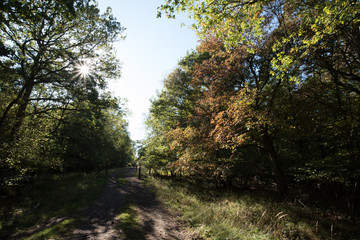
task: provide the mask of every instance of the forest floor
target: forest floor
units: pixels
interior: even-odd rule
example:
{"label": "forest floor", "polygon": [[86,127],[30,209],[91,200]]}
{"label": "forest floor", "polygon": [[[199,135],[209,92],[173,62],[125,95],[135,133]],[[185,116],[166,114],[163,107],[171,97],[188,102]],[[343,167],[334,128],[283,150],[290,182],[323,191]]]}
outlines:
{"label": "forest floor", "polygon": [[[156,239],[183,240],[192,239],[191,235],[183,223],[177,221],[174,217],[158,199],[152,191],[146,188],[143,181],[134,176],[135,169],[129,168],[125,168],[112,171],[108,179],[105,188],[95,202],[89,206],[80,210],[76,210],[60,217],[55,217],[41,223],[34,221],[31,227],[26,230],[20,227],[18,232],[11,234],[5,239],[72,239],[86,239],[93,240],[98,239],[105,240],[115,239],[126,240]],[[66,206],[56,206],[61,209]],[[63,196],[58,196],[59,200]],[[79,184],[74,182],[75,186]]]}
{"label": "forest floor", "polygon": [[95,203],[84,209],[71,213],[67,216],[52,219],[20,233],[12,235],[9,239],[87,239],[92,240],[99,239],[103,240],[118,239],[135,239],[139,240],[144,239],[153,239],[186,240],[192,238],[184,224],[176,220],[173,216],[157,198],[153,192],[144,186],[143,181],[134,176],[135,169],[127,168],[123,168],[111,173],[109,177],[105,188],[100,196]]}
{"label": "forest floor", "polygon": [[[15,199],[13,204],[7,201],[0,202],[0,239],[24,239],[31,240],[50,239],[55,240],[66,239],[118,239],[122,240],[163,239],[178,240],[201,239],[306,239],[312,240],[329,239],[339,240],[359,239],[360,234],[357,223],[352,223],[340,213],[318,204],[312,206],[313,201],[304,197],[298,200],[289,195],[287,199],[279,198],[276,192],[261,189],[243,190],[215,186],[209,182],[202,182],[191,178],[185,179],[162,177],[149,177],[144,181],[137,179],[134,168],[112,169],[107,175],[72,174],[42,178],[37,183]],[[4,208],[11,210],[8,215],[4,215]]]}
{"label": "forest floor", "polygon": [[[183,240],[191,238],[183,225],[175,220],[151,191],[147,189],[139,179],[134,176],[134,169],[123,169],[111,175],[105,190],[96,203],[83,212],[80,220],[76,225],[75,229],[68,239],[157,239],[179,239]],[[118,182],[119,175],[126,179],[123,184]],[[132,210],[134,214],[129,214],[129,210]],[[129,219],[125,216],[128,216],[136,219]],[[130,226],[126,222],[131,222]]]}

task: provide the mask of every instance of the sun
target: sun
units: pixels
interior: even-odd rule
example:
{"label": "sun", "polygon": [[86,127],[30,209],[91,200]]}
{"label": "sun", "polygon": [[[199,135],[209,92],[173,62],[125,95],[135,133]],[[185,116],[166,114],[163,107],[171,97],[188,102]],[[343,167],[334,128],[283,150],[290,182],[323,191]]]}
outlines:
{"label": "sun", "polygon": [[80,74],[85,76],[90,74],[90,68],[87,64],[83,64],[78,66],[78,71]]}
{"label": "sun", "polygon": [[78,78],[83,81],[86,81],[91,76],[92,70],[90,66],[88,61],[83,61],[80,63],[76,64],[75,69],[75,74],[74,78]]}

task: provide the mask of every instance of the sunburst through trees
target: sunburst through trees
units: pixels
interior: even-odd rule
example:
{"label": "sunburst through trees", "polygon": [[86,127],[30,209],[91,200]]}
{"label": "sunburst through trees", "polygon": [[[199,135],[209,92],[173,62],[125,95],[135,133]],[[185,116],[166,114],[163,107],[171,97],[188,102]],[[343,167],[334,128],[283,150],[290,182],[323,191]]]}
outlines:
{"label": "sunburst through trees", "polygon": [[79,82],[85,83],[88,79],[91,79],[92,74],[93,70],[91,66],[91,64],[89,60],[83,60],[79,62],[81,63],[76,64],[75,69],[75,74],[73,78],[74,79],[79,79]]}

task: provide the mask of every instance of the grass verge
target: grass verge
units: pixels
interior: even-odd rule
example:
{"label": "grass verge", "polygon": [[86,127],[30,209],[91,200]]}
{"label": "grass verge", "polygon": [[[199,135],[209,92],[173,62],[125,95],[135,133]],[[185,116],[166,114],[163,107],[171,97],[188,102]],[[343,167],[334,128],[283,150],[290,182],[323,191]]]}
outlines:
{"label": "grass verge", "polygon": [[[90,174],[78,173],[70,173],[72,174],[44,175],[36,178],[32,186],[26,186],[20,194],[14,195],[2,200],[2,206],[0,209],[0,238],[15,234],[22,234],[35,226],[47,223],[49,220],[70,215],[88,206],[96,200],[103,190],[106,184],[108,176],[104,175],[94,176]],[[68,219],[60,223],[40,231],[29,238],[32,239],[59,239],[66,231],[70,231],[77,219]]]}
{"label": "grass verge", "polygon": [[245,191],[229,189],[222,189],[216,188],[208,184],[167,179],[148,178],[147,185],[154,189],[160,199],[173,211],[178,214],[182,220],[187,222],[192,229],[195,235],[200,239],[290,239],[307,239],[311,240],[328,239],[336,240],[339,239],[359,239],[360,233],[356,226],[351,226],[348,221],[331,218],[326,216],[317,209],[306,208],[290,202],[279,200],[274,193],[262,191]]}

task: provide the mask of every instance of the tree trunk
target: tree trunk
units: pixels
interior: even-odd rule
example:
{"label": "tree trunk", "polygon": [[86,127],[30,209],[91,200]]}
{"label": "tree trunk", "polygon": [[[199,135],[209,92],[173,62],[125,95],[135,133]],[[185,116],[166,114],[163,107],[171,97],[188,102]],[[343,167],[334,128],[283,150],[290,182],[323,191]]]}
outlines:
{"label": "tree trunk", "polygon": [[13,106],[18,103],[21,98],[22,97],[25,90],[25,87],[23,87],[16,98],[17,99],[15,99],[9,103],[2,115],[0,119],[0,129],[2,129],[8,114]]}
{"label": "tree trunk", "polygon": [[280,166],[279,158],[274,146],[273,139],[268,134],[264,134],[263,137],[264,144],[267,151],[269,155],[271,161],[272,171],[275,178],[278,189],[281,195],[285,194],[287,192],[287,188],[283,173]]}
{"label": "tree trunk", "polygon": [[17,141],[18,137],[19,131],[22,125],[26,114],[26,110],[29,103],[31,94],[34,86],[34,81],[30,81],[30,83],[27,83],[25,86],[25,90],[23,95],[20,101],[19,102],[19,107],[16,114],[15,120],[10,136],[10,141],[14,143],[15,142]]}

